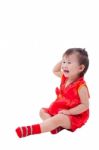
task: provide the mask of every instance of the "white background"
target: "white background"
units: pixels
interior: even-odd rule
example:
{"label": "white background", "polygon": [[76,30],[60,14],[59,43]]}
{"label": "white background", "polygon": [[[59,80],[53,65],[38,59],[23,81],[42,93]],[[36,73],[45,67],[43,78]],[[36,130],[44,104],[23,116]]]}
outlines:
{"label": "white background", "polygon": [[[99,107],[98,109],[99,101],[98,91],[97,89],[99,82],[98,74],[99,72],[98,66],[99,60],[98,56],[99,44],[99,13],[98,0],[29,0],[1,0],[0,3],[0,149],[7,150],[5,149],[15,150],[22,149],[27,150],[38,149],[54,149],[59,150],[62,148],[72,150],[95,149],[99,149],[98,135],[99,123]],[[56,135],[52,135],[48,133],[37,135],[30,136],[26,138],[20,139],[15,135],[15,129],[17,126],[26,125],[37,123],[42,121],[39,117],[39,111],[41,107],[48,106],[55,98],[55,93],[54,91],[56,86],[59,86],[60,80],[52,74],[52,70],[55,64],[60,60],[63,53],[66,49],[73,47],[79,47],[86,48],[89,54],[90,66],[88,71],[85,76],[90,92],[91,97],[90,100],[90,118],[86,125],[82,128],[73,133],[66,131],[65,130]]]}

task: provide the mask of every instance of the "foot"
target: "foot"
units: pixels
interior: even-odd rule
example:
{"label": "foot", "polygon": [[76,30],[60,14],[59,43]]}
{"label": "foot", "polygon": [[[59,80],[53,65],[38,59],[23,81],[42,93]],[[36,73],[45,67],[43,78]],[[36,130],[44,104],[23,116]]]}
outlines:
{"label": "foot", "polygon": [[21,138],[22,136],[21,128],[19,127],[15,130],[16,132],[18,137]]}
{"label": "foot", "polygon": [[22,127],[19,127],[15,130],[17,134],[18,137],[20,138],[25,137],[32,134],[32,127],[30,126],[26,126]]}
{"label": "foot", "polygon": [[60,131],[64,129],[65,128],[59,127],[51,131],[51,134],[56,134],[60,132]]}

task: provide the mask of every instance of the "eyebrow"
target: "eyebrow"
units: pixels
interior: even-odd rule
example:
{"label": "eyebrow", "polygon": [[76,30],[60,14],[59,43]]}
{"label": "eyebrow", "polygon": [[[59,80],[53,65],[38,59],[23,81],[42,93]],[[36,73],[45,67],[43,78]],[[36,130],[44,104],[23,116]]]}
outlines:
{"label": "eyebrow", "polygon": [[63,57],[63,61],[67,61],[65,60],[71,61],[70,58],[66,58],[64,59]]}

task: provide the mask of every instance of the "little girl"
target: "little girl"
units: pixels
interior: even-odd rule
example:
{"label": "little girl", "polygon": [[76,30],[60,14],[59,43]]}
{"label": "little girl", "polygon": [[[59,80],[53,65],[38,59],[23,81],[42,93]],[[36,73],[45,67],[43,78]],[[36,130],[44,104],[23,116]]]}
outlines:
{"label": "little girl", "polygon": [[78,128],[82,127],[87,121],[89,117],[89,94],[88,89],[86,83],[84,79],[84,75],[88,69],[89,63],[88,55],[85,49],[77,48],[71,48],[66,51],[63,55],[62,60],[54,67],[53,71],[55,75],[61,78],[60,88],[56,88],[56,94],[57,96],[55,101],[47,108],[42,108],[40,111],[40,117],[42,118],[43,122],[29,126],[18,127],[16,130],[17,135],[21,138],[29,135],[42,133],[47,132],[52,132],[50,133],[55,134],[57,133],[63,129],[66,129],[73,132],[74,131]]}

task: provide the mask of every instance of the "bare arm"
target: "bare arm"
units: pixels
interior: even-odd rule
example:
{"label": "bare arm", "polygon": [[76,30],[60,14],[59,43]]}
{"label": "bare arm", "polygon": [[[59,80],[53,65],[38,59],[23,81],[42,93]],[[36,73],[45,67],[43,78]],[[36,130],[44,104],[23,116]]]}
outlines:
{"label": "bare arm", "polygon": [[62,61],[61,61],[57,63],[53,69],[53,72],[56,76],[61,77],[62,74],[61,69],[61,65]]}
{"label": "bare arm", "polygon": [[85,111],[89,108],[89,98],[88,91],[86,87],[87,86],[82,86],[84,87],[80,88],[79,93],[78,91],[80,98],[81,102],[82,103],[77,106],[68,110],[65,110],[59,112],[61,113],[69,115],[76,115],[81,113]]}

